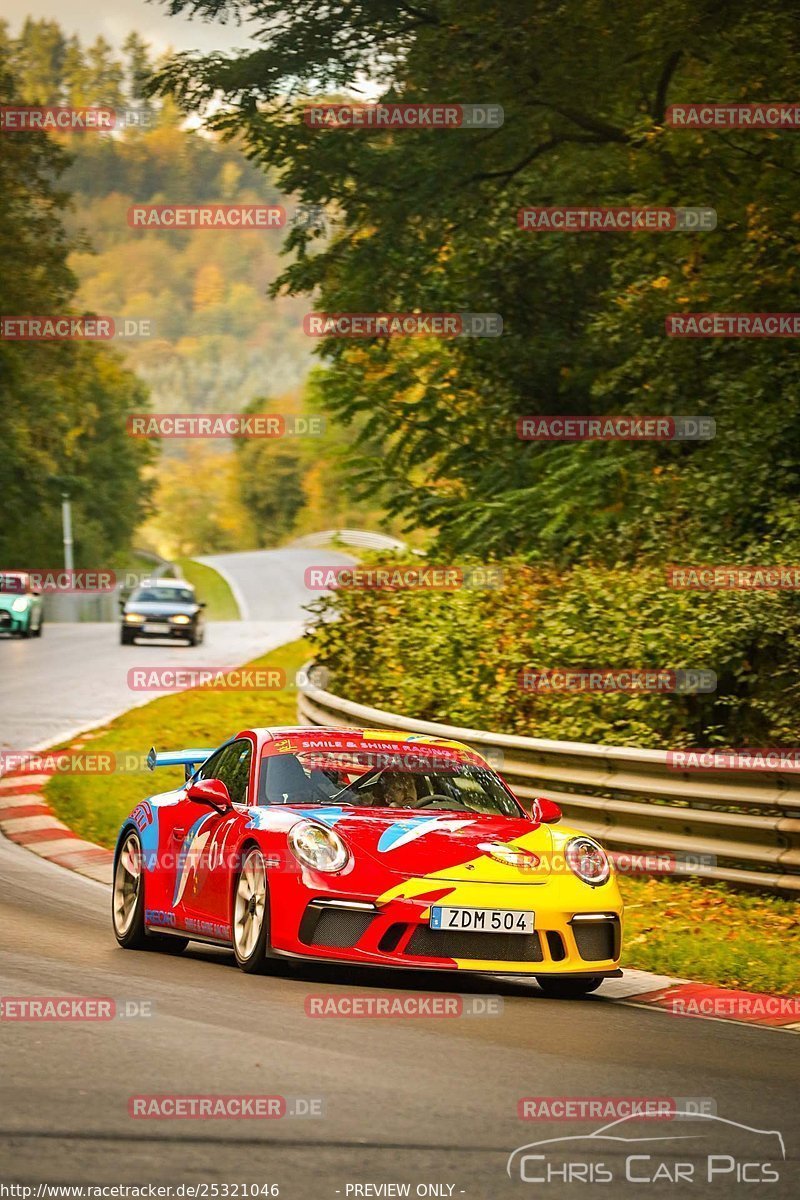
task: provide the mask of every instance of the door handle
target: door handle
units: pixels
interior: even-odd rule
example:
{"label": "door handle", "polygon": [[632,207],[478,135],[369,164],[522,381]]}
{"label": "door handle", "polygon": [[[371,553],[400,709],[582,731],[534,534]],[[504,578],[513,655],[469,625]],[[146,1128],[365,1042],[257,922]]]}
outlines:
{"label": "door handle", "polygon": [[179,828],[177,827],[173,829],[173,833],[172,835],[175,840],[181,840],[184,838],[186,830],[183,827]]}

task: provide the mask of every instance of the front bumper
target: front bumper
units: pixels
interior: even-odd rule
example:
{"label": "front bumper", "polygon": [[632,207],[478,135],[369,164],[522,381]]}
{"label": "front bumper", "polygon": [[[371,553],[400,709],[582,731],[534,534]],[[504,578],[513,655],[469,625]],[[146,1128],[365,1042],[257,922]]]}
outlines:
{"label": "front bumper", "polygon": [[0,610],[0,633],[4,632],[11,633],[20,633],[27,630],[30,622],[30,612],[15,614],[8,610]]}
{"label": "front bumper", "polygon": [[[622,906],[615,883],[597,889],[582,888],[578,904],[565,909],[551,888],[487,885],[451,886],[435,889],[447,896],[427,894],[424,898],[403,896],[373,903],[363,897],[319,896],[304,904],[296,937],[283,939],[273,927],[272,948],[278,954],[344,962],[400,967],[534,975],[610,975],[619,971],[622,936]],[[534,934],[439,931],[430,928],[430,906],[439,902],[455,906],[534,910]]]}
{"label": "front bumper", "polygon": [[196,628],[194,624],[175,626],[170,626],[169,630],[159,631],[145,631],[141,626],[130,624],[124,624],[122,628],[126,631],[129,636],[138,640],[189,640],[196,635]]}

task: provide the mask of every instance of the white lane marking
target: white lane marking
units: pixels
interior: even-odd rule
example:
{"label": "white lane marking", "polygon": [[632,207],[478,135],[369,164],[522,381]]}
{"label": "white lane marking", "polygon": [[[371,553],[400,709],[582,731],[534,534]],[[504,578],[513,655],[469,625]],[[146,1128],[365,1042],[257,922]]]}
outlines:
{"label": "white lane marking", "polygon": [[13,792],[15,788],[22,786],[27,787],[33,785],[42,786],[48,783],[51,777],[49,774],[32,774],[30,775],[20,775],[8,777],[0,779],[0,793],[5,792]]}
{"label": "white lane marking", "polygon": [[56,840],[27,843],[25,848],[42,857],[46,857],[79,851],[95,851],[102,848],[93,843],[67,836]]}
{"label": "white lane marking", "polygon": [[[29,806],[38,804],[44,807],[46,806],[46,802],[42,793],[32,793],[25,796],[17,797],[0,797],[0,809],[4,810]],[[4,821],[12,818],[7,818],[3,817],[0,821]]]}
{"label": "white lane marking", "polygon": [[0,825],[4,833],[26,832],[39,829],[67,829],[66,825],[55,819],[51,813],[20,818],[3,819]]}
{"label": "white lane marking", "polygon": [[601,993],[607,999],[623,999],[652,991],[661,990],[669,986],[687,983],[692,981],[655,974],[648,972],[629,968],[624,970],[623,978],[609,979],[602,985]]}

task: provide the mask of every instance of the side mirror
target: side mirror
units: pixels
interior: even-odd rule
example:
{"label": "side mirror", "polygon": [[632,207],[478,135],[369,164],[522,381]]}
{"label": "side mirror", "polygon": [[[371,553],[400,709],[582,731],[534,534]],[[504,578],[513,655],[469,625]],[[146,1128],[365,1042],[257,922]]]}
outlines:
{"label": "side mirror", "polygon": [[562,812],[560,808],[554,801],[542,797],[538,797],[533,801],[532,812],[532,818],[542,823],[557,823],[562,817]]}
{"label": "side mirror", "polygon": [[206,602],[199,602],[199,608],[203,608],[202,609],[206,608]]}
{"label": "side mirror", "polygon": [[124,612],[125,606],[126,603],[124,599],[120,598],[118,602],[118,605],[120,612]]}
{"label": "side mirror", "polygon": [[224,813],[232,809],[232,801],[226,784],[218,779],[210,778],[198,780],[190,784],[187,790],[188,799],[207,805],[220,813]]}

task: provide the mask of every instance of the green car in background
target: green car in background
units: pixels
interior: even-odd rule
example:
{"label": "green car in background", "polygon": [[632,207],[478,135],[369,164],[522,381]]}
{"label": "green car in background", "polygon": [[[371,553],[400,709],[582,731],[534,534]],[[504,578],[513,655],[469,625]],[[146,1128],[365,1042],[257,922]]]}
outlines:
{"label": "green car in background", "polygon": [[0,631],[25,637],[41,637],[44,619],[42,594],[32,590],[30,576],[22,572],[11,572],[0,575]]}

